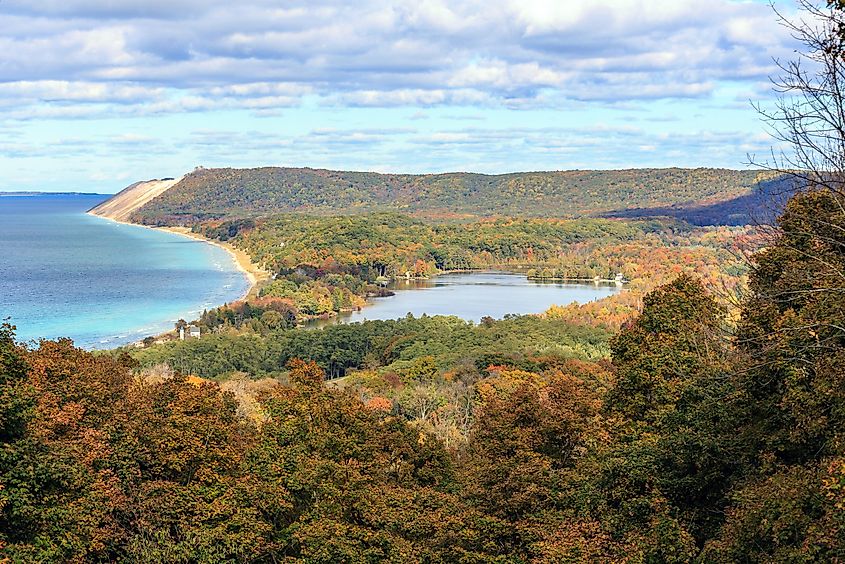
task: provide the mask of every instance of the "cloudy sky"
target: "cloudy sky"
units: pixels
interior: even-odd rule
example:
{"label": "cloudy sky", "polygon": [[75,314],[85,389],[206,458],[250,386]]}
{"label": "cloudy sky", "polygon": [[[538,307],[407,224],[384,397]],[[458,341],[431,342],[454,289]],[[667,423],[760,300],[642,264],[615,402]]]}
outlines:
{"label": "cloudy sky", "polygon": [[[721,0],[361,0],[355,2],[242,0],[0,0],[0,190],[70,190],[115,192],[134,180],[179,175],[195,167],[280,165],[395,172],[477,171],[493,173],[532,170],[682,166],[744,167],[748,153],[766,153],[772,144],[748,100],[766,102],[771,98],[768,76],[774,73],[772,58],[791,58],[795,47],[766,2]],[[790,14],[791,2],[780,1],[778,8]]]}

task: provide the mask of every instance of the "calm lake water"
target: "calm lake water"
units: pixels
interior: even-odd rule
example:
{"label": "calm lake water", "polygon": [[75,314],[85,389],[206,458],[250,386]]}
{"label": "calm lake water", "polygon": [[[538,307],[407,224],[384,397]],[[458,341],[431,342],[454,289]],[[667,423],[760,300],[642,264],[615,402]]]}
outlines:
{"label": "calm lake water", "polygon": [[229,254],[219,247],[174,234],[114,222],[85,214],[87,210],[108,197],[99,195],[0,196],[0,319],[10,316],[20,339],[70,337],[80,346],[87,348],[110,348],[170,329],[178,318],[194,319],[201,311],[240,298],[250,285]]}
{"label": "calm lake water", "polygon": [[499,319],[508,314],[541,313],[554,304],[584,303],[606,297],[618,292],[619,288],[613,285],[545,283],[529,281],[524,275],[501,272],[476,272],[468,273],[445,274],[429,280],[405,282],[401,280],[390,287],[396,292],[396,296],[372,299],[371,304],[360,311],[342,315],[331,321],[345,323],[367,320],[397,319],[410,313],[414,315],[454,315],[466,320],[477,322],[483,317],[488,316]]}

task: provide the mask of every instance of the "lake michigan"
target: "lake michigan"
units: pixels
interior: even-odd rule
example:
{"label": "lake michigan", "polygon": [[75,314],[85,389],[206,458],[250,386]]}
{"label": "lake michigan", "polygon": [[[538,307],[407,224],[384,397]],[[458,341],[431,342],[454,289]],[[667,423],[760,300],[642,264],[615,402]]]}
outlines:
{"label": "lake michigan", "polygon": [[122,224],[88,215],[84,212],[109,197],[102,195],[0,196],[0,319],[11,318],[20,339],[71,337],[78,346],[91,349],[111,348],[171,329],[176,319],[195,319],[202,311],[237,299],[248,290],[249,282],[226,251],[216,246],[182,236],[137,226]]}

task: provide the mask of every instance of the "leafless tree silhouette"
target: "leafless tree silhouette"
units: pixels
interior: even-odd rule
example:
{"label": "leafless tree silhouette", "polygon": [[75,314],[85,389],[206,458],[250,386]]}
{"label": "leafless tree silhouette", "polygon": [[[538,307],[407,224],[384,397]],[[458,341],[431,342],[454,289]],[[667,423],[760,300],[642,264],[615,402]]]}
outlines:
{"label": "leafless tree silhouette", "polygon": [[759,103],[754,105],[773,137],[788,148],[778,151],[773,149],[769,160],[758,160],[752,157],[751,162],[763,169],[786,175],[795,181],[790,189],[825,188],[840,196],[845,195],[845,103],[842,98],[845,90],[845,0],[831,0],[822,5],[808,0],[797,0],[800,8],[799,16],[792,18],[786,17],[773,6],[779,21],[803,47],[796,52],[796,58],[788,61],[775,60],[780,72],[771,80],[779,98],[771,109]]}

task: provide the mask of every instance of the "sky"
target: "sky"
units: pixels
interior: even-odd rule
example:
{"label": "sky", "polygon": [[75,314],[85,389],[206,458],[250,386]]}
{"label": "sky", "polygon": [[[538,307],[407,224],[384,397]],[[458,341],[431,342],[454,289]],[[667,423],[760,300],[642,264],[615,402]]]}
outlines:
{"label": "sky", "polygon": [[[455,171],[495,173],[537,170],[697,166],[747,168],[748,156],[768,153],[773,143],[750,102],[772,103],[769,77],[776,73],[775,59],[792,59],[796,47],[767,2],[720,0],[368,0],[347,1],[191,0],[0,0],[0,191],[27,190],[117,192],[132,181],[181,175],[196,167],[304,166],[345,170],[420,173]],[[792,2],[774,3],[786,15],[794,13]]]}

